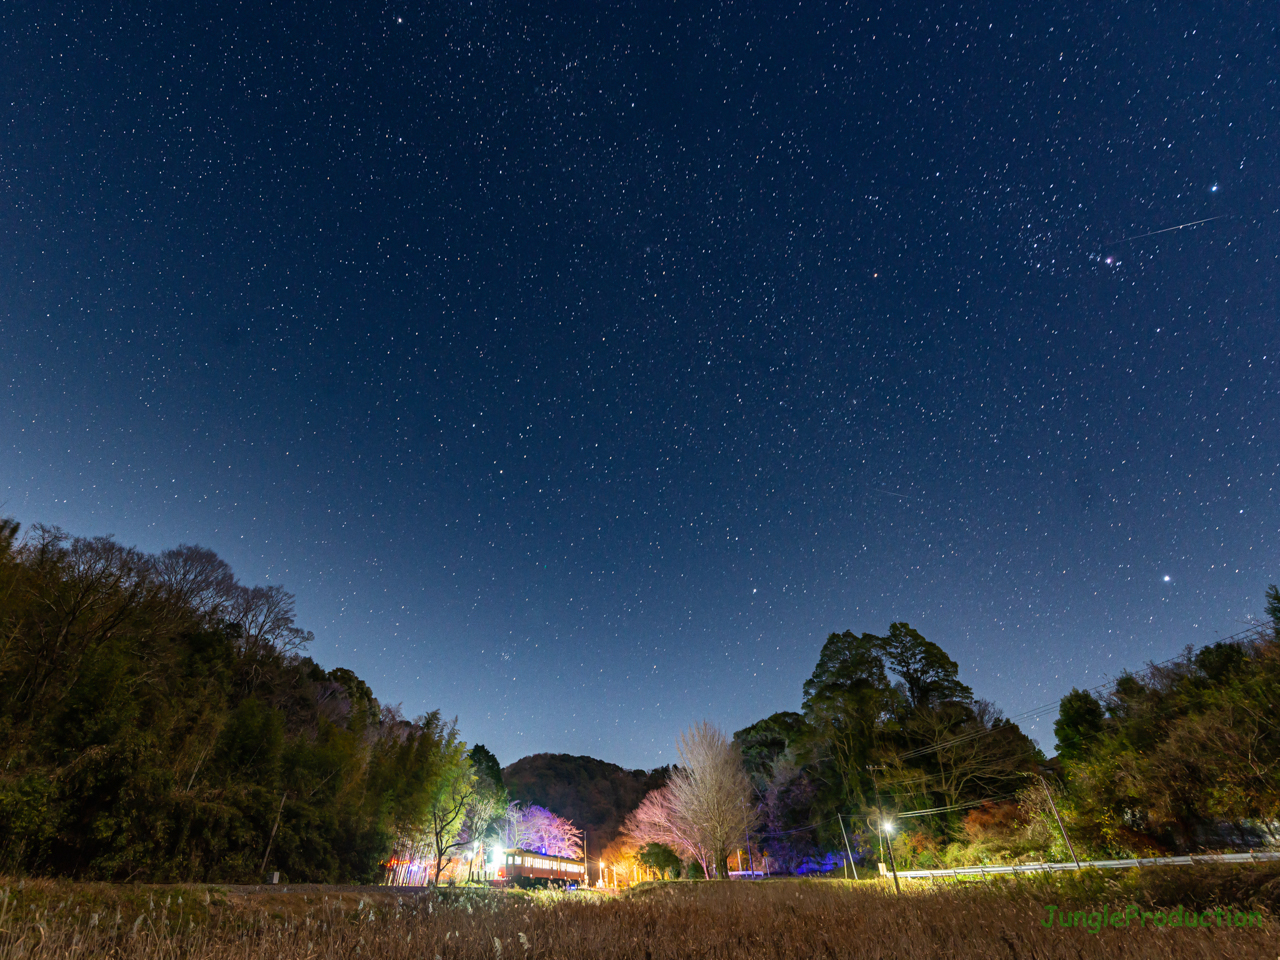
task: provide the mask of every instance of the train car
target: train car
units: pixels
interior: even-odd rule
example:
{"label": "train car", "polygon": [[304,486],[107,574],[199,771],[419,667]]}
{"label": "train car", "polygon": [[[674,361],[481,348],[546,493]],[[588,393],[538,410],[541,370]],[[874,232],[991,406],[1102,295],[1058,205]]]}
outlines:
{"label": "train car", "polygon": [[550,882],[566,882],[572,884],[584,884],[585,866],[583,861],[519,849],[510,849],[502,852],[497,861],[496,882],[500,884],[526,885]]}

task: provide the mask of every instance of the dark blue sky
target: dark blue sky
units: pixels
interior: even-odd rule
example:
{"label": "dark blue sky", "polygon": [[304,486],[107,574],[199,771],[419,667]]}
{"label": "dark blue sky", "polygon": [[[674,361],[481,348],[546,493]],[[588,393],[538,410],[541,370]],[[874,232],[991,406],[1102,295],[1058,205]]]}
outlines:
{"label": "dark blue sky", "polygon": [[[795,709],[827,632],[909,621],[961,663],[963,681],[1013,714],[1239,628],[1280,574],[1277,270],[1280,266],[1280,71],[1274,11],[1268,4],[992,3],[318,3],[6,4],[0,12],[0,499],[5,513],[156,549],[191,541],[217,549],[245,580],[291,588],[321,664],[350,666],[408,714],[438,707],[507,763],[534,751],[585,753],[636,767],[670,762],[676,732],[705,717],[731,731],[779,709]],[[1044,719],[1028,730],[1053,749]]]}

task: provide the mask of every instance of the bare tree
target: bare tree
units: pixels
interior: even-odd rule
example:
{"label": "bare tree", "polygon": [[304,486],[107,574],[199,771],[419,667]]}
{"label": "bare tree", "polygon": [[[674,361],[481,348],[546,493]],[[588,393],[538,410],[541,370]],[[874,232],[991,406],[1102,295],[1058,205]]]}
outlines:
{"label": "bare tree", "polygon": [[312,633],[295,627],[295,597],[278,585],[267,587],[249,587],[239,586],[234,590],[228,607],[227,618],[240,627],[243,648],[250,651],[264,651],[272,649],[286,656],[297,652],[313,639]]}
{"label": "bare tree", "polygon": [[25,566],[24,588],[40,600],[21,632],[6,624],[5,656],[22,658],[33,665],[17,688],[0,694],[13,702],[34,701],[43,695],[50,678],[60,674],[68,687],[97,649],[133,628],[155,629],[143,611],[154,603],[158,588],[150,577],[148,557],[131,548],[123,547],[109,537],[73,538],[58,528],[35,525],[16,551],[16,558]]}
{"label": "bare tree", "polygon": [[677,807],[669,785],[649,792],[634,811],[627,816],[622,829],[639,848],[650,843],[662,844],[672,849],[684,860],[696,860],[701,865],[706,876],[710,876],[711,851],[702,845],[700,833],[695,826],[684,818]]}
{"label": "bare tree", "polygon": [[704,721],[690,728],[678,741],[678,751],[683,764],[673,772],[669,785],[672,800],[679,818],[694,830],[698,845],[710,852],[718,877],[727,878],[729,849],[739,842],[756,823],[757,813],[751,801],[751,787],[744,768],[740,750],[714,726]]}
{"label": "bare tree", "polygon": [[230,566],[211,550],[198,546],[185,544],[161,553],[151,561],[153,574],[169,600],[175,604],[189,609],[202,619],[211,622],[223,617],[239,587]]}

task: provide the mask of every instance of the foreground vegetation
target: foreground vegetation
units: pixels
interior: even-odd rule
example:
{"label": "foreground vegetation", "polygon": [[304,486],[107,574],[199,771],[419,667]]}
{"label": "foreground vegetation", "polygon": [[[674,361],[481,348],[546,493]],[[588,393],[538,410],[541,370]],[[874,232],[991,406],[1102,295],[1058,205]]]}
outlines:
{"label": "foreground vegetation", "polygon": [[1082,958],[1275,957],[1280,933],[1269,913],[1258,928],[1232,929],[1075,928],[1042,927],[1046,904],[1101,908],[1215,905],[1223,893],[1255,903],[1276,895],[1264,891],[1280,874],[1275,871],[1225,869],[1116,878],[1092,874],[1062,882],[1054,879],[912,887],[900,897],[881,880],[852,885],[833,881],[681,882],[645,886],[619,898],[590,894],[524,894],[475,889],[412,891],[387,889],[150,887],[29,881],[7,883],[0,902],[0,960],[106,955],[124,960],[161,957],[324,960],[357,956],[379,960],[433,958],[607,958],[789,957],[1065,957]]}

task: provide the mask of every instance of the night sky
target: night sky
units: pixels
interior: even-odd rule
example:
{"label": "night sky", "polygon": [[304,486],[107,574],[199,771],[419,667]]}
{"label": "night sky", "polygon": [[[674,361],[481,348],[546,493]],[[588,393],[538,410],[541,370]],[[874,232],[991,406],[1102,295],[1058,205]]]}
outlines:
{"label": "night sky", "polygon": [[[438,708],[507,764],[533,751],[584,753],[633,767],[671,762],[676,733],[704,717],[731,731],[798,702],[826,634],[909,621],[961,663],[961,678],[1012,715],[1238,630],[1280,575],[1280,284],[1280,59],[1274,6],[1262,3],[800,3],[255,2],[3,5],[0,22],[0,512],[157,550],[185,542],[215,548],[245,581],[292,589],[322,666],[349,666],[409,715]],[[1051,714],[1027,728],[1052,753]]]}

